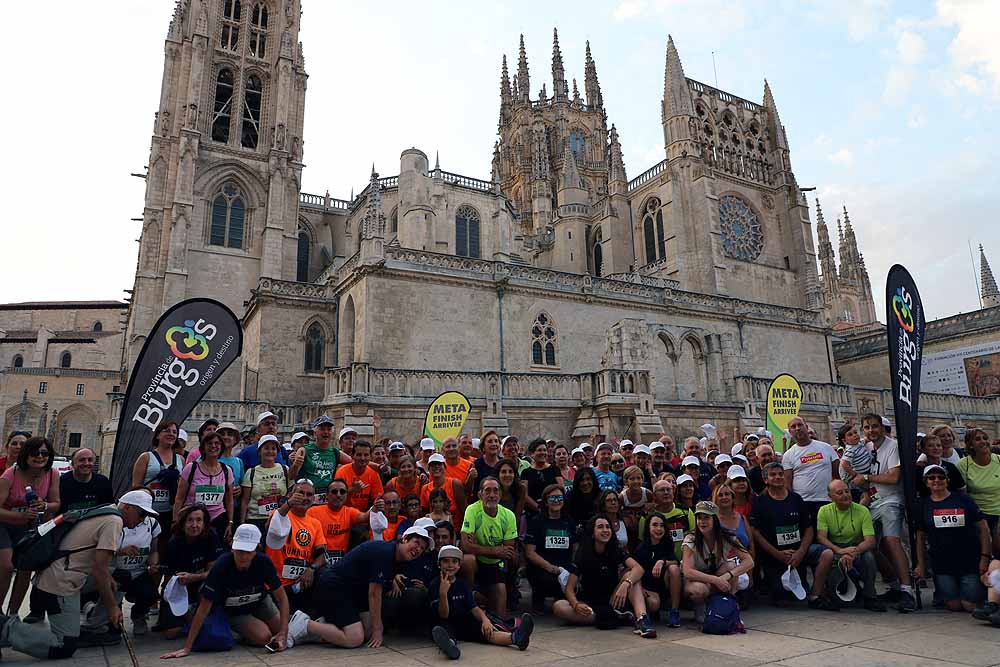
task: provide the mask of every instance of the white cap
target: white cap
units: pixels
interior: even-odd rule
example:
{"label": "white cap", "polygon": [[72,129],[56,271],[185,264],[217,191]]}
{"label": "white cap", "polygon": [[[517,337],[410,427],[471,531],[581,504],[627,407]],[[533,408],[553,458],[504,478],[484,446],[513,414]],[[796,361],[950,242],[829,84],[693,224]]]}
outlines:
{"label": "white cap", "polygon": [[881,419],[882,425],[885,427],[891,427],[891,423],[889,419],[888,418],[883,416]]}
{"label": "white cap", "polygon": [[690,475],[682,474],[675,480],[678,487],[684,483],[689,482],[694,483],[694,479]]}
{"label": "white cap", "polygon": [[697,457],[692,455],[688,455],[683,459],[680,467],[682,469],[692,465],[701,466],[701,460]]}
{"label": "white cap", "polygon": [[480,438],[472,438],[471,443],[473,448],[479,450],[481,445],[481,442]]}
{"label": "white cap", "polygon": [[434,549],[434,541],[425,528],[414,525],[407,529],[403,534],[403,539],[411,535],[416,535],[427,540],[429,544],[427,549]]}
{"label": "white cap", "polygon": [[430,456],[428,460],[428,464],[438,463],[445,464],[446,460],[444,456],[438,453],[435,453]]}
{"label": "white cap", "polygon": [[726,462],[733,463],[733,459],[728,455],[723,453],[719,453],[715,458],[715,465],[717,466],[721,464]]}
{"label": "white cap", "polygon": [[187,586],[180,584],[178,578],[175,574],[168,581],[163,593],[164,599],[168,604],[175,617],[181,617],[188,611],[189,605]]}
{"label": "white cap", "polygon": [[583,442],[578,446],[582,449],[590,448],[593,449],[593,445],[587,442]]}
{"label": "white cap", "polygon": [[505,435],[501,441],[501,447],[505,446],[508,440],[512,438],[517,439],[517,437],[513,435],[507,435],[506,437]]}
{"label": "white cap", "polygon": [[740,454],[736,454],[733,458],[734,463],[737,463],[745,468],[749,467],[749,462],[748,458]]}
{"label": "white cap", "polygon": [[414,523],[413,527],[416,527],[425,529],[433,529],[435,525],[435,521],[428,517],[422,517],[417,519]]}
{"label": "white cap", "polygon": [[785,572],[781,575],[781,582],[784,589],[792,592],[799,601],[805,599],[807,594],[802,584],[800,576],[795,568],[789,565]]}
{"label": "white cap", "polygon": [[229,430],[233,431],[238,434],[240,433],[240,429],[232,422],[223,422],[217,426],[216,430],[217,432],[225,430]]}
{"label": "white cap", "polygon": [[701,449],[706,449],[707,445],[708,438],[707,437],[703,437],[699,439],[699,441]]}
{"label": "white cap", "polygon": [[748,478],[744,468],[739,465],[733,465],[727,472],[727,479],[744,478]]}
{"label": "white cap", "polygon": [[633,452],[634,455],[642,454],[651,455],[651,451],[649,447],[643,444],[635,445]]}
{"label": "white cap", "polygon": [[438,560],[447,557],[456,558],[460,560],[463,558],[463,553],[458,547],[451,545],[443,545],[438,552]]}
{"label": "white cap", "polygon": [[915,436],[919,438],[926,437],[926,433],[922,432],[917,432]]}
{"label": "white cap", "polygon": [[182,440],[186,442],[188,441],[189,437],[187,431],[183,429],[179,429],[177,437],[178,440]]}
{"label": "white cap", "polygon": [[933,470],[938,470],[947,476],[947,470],[943,466],[936,464],[930,464],[925,467],[923,473],[923,477]]}
{"label": "white cap", "polygon": [[241,524],[235,531],[233,535],[232,550],[254,552],[257,550],[261,540],[261,532],[258,527],[252,524]]}
{"label": "white cap", "polygon": [[436,448],[434,440],[431,438],[422,438],[419,446],[421,450],[435,450]]}
{"label": "white cap", "polygon": [[624,447],[627,445],[634,445],[633,441],[629,439],[625,439],[620,442],[619,447],[620,448]]}
{"label": "white cap", "polygon": [[130,505],[137,507],[147,514],[153,516],[158,516],[158,513],[152,509],[152,496],[148,492],[140,490],[134,490],[126,493],[121,496],[119,503]]}
{"label": "white cap", "polygon": [[277,416],[273,412],[269,411],[265,411],[257,415],[256,424],[259,426],[264,420],[268,418],[273,417],[277,420]]}
{"label": "white cap", "polygon": [[741,442],[734,445],[731,449],[731,455],[734,456],[742,453],[744,446],[742,442]]}
{"label": "white cap", "polygon": [[651,451],[657,449],[666,449],[666,445],[658,440],[650,443],[649,447]]}
{"label": "white cap", "polygon": [[293,443],[300,439],[300,438],[304,437],[308,438],[309,437],[307,433],[303,432],[296,432],[292,437],[290,442]]}
{"label": "white cap", "polygon": [[760,436],[756,434],[747,434],[746,438],[749,442],[749,440],[758,441]]}
{"label": "white cap", "polygon": [[406,447],[404,443],[397,441],[396,442],[392,442],[389,446],[387,451],[391,452],[394,451],[406,451]]}
{"label": "white cap", "polygon": [[268,442],[275,442],[280,448],[280,442],[276,435],[268,434],[261,437],[257,443],[258,449],[262,445]]}
{"label": "white cap", "polygon": [[717,429],[714,425],[710,423],[706,423],[701,426],[701,430],[705,433],[707,437],[711,439],[715,439],[717,434]]}
{"label": "white cap", "polygon": [[346,426],[341,429],[338,435],[338,441],[343,438],[346,434],[351,433],[358,435],[358,432],[352,427]]}
{"label": "white cap", "polygon": [[610,443],[606,442],[602,442],[600,443],[599,443],[595,451],[599,451],[602,449],[606,448],[614,452],[614,448],[613,447]]}

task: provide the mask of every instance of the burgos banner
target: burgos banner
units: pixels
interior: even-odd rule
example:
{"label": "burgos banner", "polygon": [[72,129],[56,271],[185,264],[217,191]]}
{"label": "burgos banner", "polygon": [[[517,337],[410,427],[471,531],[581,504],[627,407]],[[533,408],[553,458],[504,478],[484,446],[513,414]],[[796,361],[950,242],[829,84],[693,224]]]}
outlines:
{"label": "burgos banner", "polygon": [[802,390],[797,380],[791,374],[780,374],[770,384],[767,391],[766,410],[767,430],[771,432],[775,451],[781,451],[783,448],[780,443],[791,419],[798,416],[802,401]]}
{"label": "burgos banner", "polygon": [[432,402],[427,411],[425,419],[425,435],[433,439],[438,450],[445,439],[459,436],[470,412],[470,402],[461,392],[450,391],[441,394]]}
{"label": "burgos banner", "polygon": [[164,313],[150,332],[130,374],[128,385],[120,414],[111,467],[111,477],[116,497],[127,491],[131,484],[132,467],[139,455],[151,449],[153,432],[163,420],[182,423],[205,394],[231,364],[240,356],[242,348],[242,332],[238,319],[225,305],[210,299],[191,299],[176,304]]}

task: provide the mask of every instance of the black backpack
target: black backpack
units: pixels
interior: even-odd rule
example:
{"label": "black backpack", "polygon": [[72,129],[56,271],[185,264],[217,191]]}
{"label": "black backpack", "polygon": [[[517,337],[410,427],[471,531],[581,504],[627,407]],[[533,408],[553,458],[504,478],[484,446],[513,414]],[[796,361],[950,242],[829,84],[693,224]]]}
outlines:
{"label": "black backpack", "polygon": [[[96,548],[97,544],[72,550],[65,550],[60,548],[61,541],[77,523],[92,518],[111,515],[122,516],[116,506],[111,504],[91,508],[69,511],[48,522],[34,527],[13,546],[13,563],[16,570],[37,572],[44,569],[61,558],[67,558],[72,554]],[[55,524],[54,528],[49,526]]]}
{"label": "black backpack", "polygon": [[177,455],[171,455],[171,462],[169,466],[164,465],[156,450],[150,450],[149,455],[155,457],[160,466],[159,472],[149,483],[145,485],[148,488],[155,484],[160,484],[168,490],[171,507],[174,504],[176,496],[180,472],[176,464]]}

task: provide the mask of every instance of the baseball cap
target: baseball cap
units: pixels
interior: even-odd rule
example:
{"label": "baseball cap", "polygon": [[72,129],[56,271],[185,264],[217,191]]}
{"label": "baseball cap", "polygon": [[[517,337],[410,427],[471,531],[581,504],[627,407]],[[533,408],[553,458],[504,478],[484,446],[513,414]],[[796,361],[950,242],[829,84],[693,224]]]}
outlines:
{"label": "baseball cap", "polygon": [[518,440],[517,436],[513,435],[506,435],[501,441],[501,447],[505,446],[508,441],[512,439],[516,442],[518,442]]}
{"label": "baseball cap", "polygon": [[338,435],[338,441],[342,439],[346,434],[351,433],[358,435],[358,432],[352,427],[346,426],[342,428]]}
{"label": "baseball cap", "polygon": [[923,472],[923,476],[928,475],[931,471],[936,470],[940,471],[942,473],[947,477],[947,473],[946,469],[942,466],[937,464],[931,464],[926,466]]}
{"label": "baseball cap", "polygon": [[261,538],[261,533],[258,527],[252,524],[241,524],[235,531],[233,535],[232,550],[242,551],[255,552],[260,544]]}
{"label": "baseball cap", "polygon": [[481,446],[481,439],[479,438],[472,438],[471,443],[473,448],[479,450]]}
{"label": "baseball cap", "polygon": [[633,454],[637,455],[642,454],[651,455],[651,451],[649,447],[644,444],[639,444],[634,447]]}
{"label": "baseball cap", "polygon": [[315,429],[323,425],[334,425],[334,420],[330,417],[326,415],[321,415],[313,421],[312,427]]}
{"label": "baseball cap", "polygon": [[119,501],[121,503],[134,506],[138,508],[148,515],[154,516],[158,516],[158,513],[152,509],[152,496],[145,491],[139,490],[133,490],[122,495]]}
{"label": "baseball cap", "polygon": [[698,457],[691,455],[693,456],[688,456],[683,459],[681,465],[682,469],[692,465],[700,466],[701,461]]}
{"label": "baseball cap", "polygon": [[268,434],[261,437],[257,443],[258,448],[264,444],[268,442],[275,442],[280,448],[280,442],[278,438],[274,435]]}
{"label": "baseball cap", "polygon": [[273,417],[277,420],[277,416],[273,412],[269,411],[265,411],[257,415],[256,425],[257,423],[258,427],[265,419]]}
{"label": "baseball cap", "polygon": [[237,428],[236,425],[231,422],[224,422],[217,425],[217,431],[230,430],[236,432],[237,434],[240,433],[240,429]]}
{"label": "baseball cap", "polygon": [[293,443],[300,439],[304,437],[308,438],[309,437],[307,433],[300,431],[294,434],[289,442]]}
{"label": "baseball cap", "polygon": [[436,449],[436,447],[433,439],[429,438],[423,438],[420,442],[420,450],[432,450]]}
{"label": "baseball cap", "polygon": [[189,607],[189,602],[187,586],[180,584],[178,577],[174,575],[169,580],[164,590],[163,595],[164,599],[169,605],[171,610],[175,616],[182,617],[187,611]]}
{"label": "baseball cap", "polygon": [[731,449],[731,455],[734,456],[743,452],[744,446],[742,442],[741,442],[734,445]]}
{"label": "baseball cap", "polygon": [[401,442],[397,441],[391,443],[388,448],[388,452],[397,451],[406,451],[406,446]]}
{"label": "baseball cap", "polygon": [[718,508],[715,503],[708,501],[701,501],[696,504],[694,512],[696,514],[703,514],[713,516],[718,516]]}
{"label": "baseball cap", "polygon": [[445,464],[446,460],[444,456],[438,453],[435,453],[430,456],[428,460],[428,464],[438,463]]}
{"label": "baseball cap", "polygon": [[748,434],[746,437],[747,441],[755,441],[753,442],[759,441],[759,436],[755,434]]}
{"label": "baseball cap", "polygon": [[458,547],[451,545],[446,545],[441,547],[438,553],[438,560],[447,557],[456,558],[461,560],[463,557],[463,553]]}
{"label": "baseball cap", "polygon": [[585,455],[585,453],[582,447],[577,447],[572,450],[571,455],[571,456],[575,456],[576,454]]}
{"label": "baseball cap", "polygon": [[182,440],[186,442],[188,441],[189,437],[187,431],[183,429],[179,429],[177,437],[178,440]]}
{"label": "baseball cap", "polygon": [[789,565],[781,577],[781,582],[784,589],[794,594],[798,600],[802,600],[806,598],[807,594],[802,584],[801,578],[795,568]]}
{"label": "baseball cap", "polygon": [[421,517],[416,520],[413,527],[428,529],[433,529],[435,525],[435,521],[429,517]]}
{"label": "baseball cap", "polygon": [[666,445],[658,440],[650,443],[649,448],[651,451],[657,449],[666,449]]}
{"label": "baseball cap", "polygon": [[733,463],[733,460],[730,455],[725,454],[720,452],[715,458],[715,465],[719,465],[726,462]]}
{"label": "baseball cap", "polygon": [[623,449],[628,446],[634,447],[634,442],[629,439],[625,439],[620,442],[619,449]]}
{"label": "baseball cap", "polygon": [[599,451],[606,448],[614,452],[614,448],[613,447],[610,443],[606,442],[603,442],[599,443],[595,451]]}
{"label": "baseball cap", "polygon": [[745,468],[749,467],[749,460],[744,455],[738,454],[733,457],[734,464],[738,464],[743,466]]}
{"label": "baseball cap", "polygon": [[727,472],[727,479],[744,478],[748,478],[744,468],[740,465],[733,465]]}
{"label": "baseball cap", "polygon": [[676,478],[676,483],[678,487],[684,483],[689,482],[694,483],[694,479],[689,475],[683,474]]}
{"label": "baseball cap", "polygon": [[414,525],[406,530],[403,534],[403,539],[411,535],[416,535],[423,538],[428,541],[428,549],[434,549],[434,541],[425,528]]}
{"label": "baseball cap", "polygon": [[891,427],[891,423],[889,419],[888,418],[883,416],[882,418],[881,416],[881,422],[884,427]]}
{"label": "baseball cap", "polygon": [[594,449],[593,445],[587,442],[584,442],[580,444],[580,449],[585,449],[589,447],[590,449]]}

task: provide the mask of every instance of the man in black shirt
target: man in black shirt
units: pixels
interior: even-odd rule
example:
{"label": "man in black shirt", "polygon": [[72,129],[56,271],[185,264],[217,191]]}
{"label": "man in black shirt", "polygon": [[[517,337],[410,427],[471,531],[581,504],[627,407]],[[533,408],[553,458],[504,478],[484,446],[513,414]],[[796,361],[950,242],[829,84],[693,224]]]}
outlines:
{"label": "man in black shirt", "polygon": [[755,453],[758,463],[747,472],[753,493],[758,495],[764,492],[767,485],[764,476],[764,468],[770,463],[776,460],[775,452],[772,446],[765,443],[757,446]]}
{"label": "man in black shirt", "polygon": [[60,476],[60,499],[62,511],[84,509],[112,503],[114,499],[111,483],[108,478],[103,475],[94,472],[95,458],[94,452],[87,448],[81,448],[72,455],[71,462],[71,472],[65,473]]}

